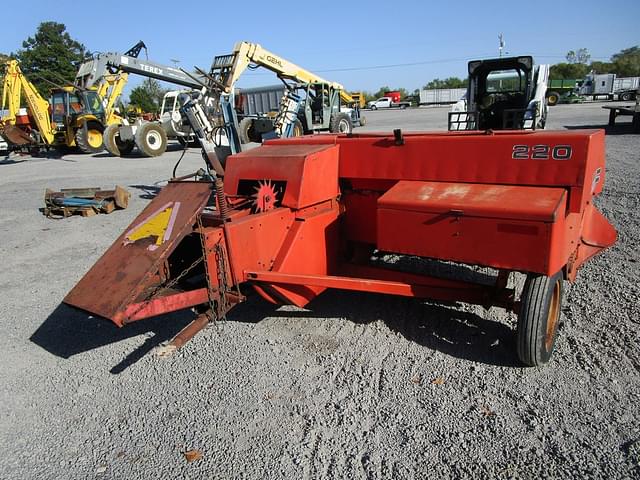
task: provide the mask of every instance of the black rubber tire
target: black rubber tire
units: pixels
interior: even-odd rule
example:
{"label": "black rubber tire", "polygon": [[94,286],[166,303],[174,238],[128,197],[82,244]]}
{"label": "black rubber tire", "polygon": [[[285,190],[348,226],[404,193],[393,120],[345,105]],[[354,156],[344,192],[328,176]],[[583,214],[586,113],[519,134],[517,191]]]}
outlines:
{"label": "black rubber tire", "polygon": [[296,119],[293,126],[292,137],[300,137],[304,135],[304,128],[302,122],[298,119]]}
{"label": "black rubber tire", "polygon": [[372,105],[371,108],[371,110],[377,110],[377,106],[376,105]]}
{"label": "black rubber tire", "polygon": [[77,129],[75,135],[75,142],[79,151],[83,153],[92,154],[101,152],[104,148],[103,139],[103,126],[96,122],[87,122],[86,127],[82,126]]}
{"label": "black rubber tire", "polygon": [[120,139],[120,125],[113,124],[106,127],[103,133],[103,141],[105,149],[114,156],[124,156],[129,154],[134,149],[135,145],[133,140],[124,141]]}
{"label": "black rubber tire", "polygon": [[241,144],[246,144],[251,142],[250,137],[251,139],[252,133],[249,131],[252,130],[253,118],[247,117],[242,119],[239,123],[238,131],[238,135],[241,142]]}
{"label": "black rubber tire", "polygon": [[625,92],[621,94],[618,97],[620,101],[629,101],[632,99],[632,95],[631,92]]}
{"label": "black rubber tire", "polygon": [[554,106],[558,104],[560,97],[560,96],[557,92],[553,91],[547,94],[547,104],[550,106]]}
{"label": "black rubber tire", "polygon": [[639,133],[640,135],[640,113],[635,113],[632,118],[632,131],[635,133]]}
{"label": "black rubber tire", "polygon": [[528,274],[521,297],[521,303],[517,326],[517,353],[520,360],[525,366],[540,366],[547,363],[551,358],[555,345],[561,310],[563,287],[563,275],[561,271],[551,277],[535,274]]}
{"label": "black rubber tire", "polygon": [[365,116],[361,116],[360,119],[360,126],[363,127],[366,125],[367,121],[366,117]]}
{"label": "black rubber tire", "polygon": [[135,138],[135,144],[143,155],[149,157],[153,157],[161,155],[166,152],[167,144],[167,138],[166,133],[160,124],[155,122],[145,122],[136,129]]}
{"label": "black rubber tire", "polygon": [[407,108],[407,105],[406,104],[402,104],[400,107],[401,110],[403,110]]}
{"label": "black rubber tire", "polygon": [[337,113],[332,116],[329,129],[331,133],[335,133],[350,134],[353,132],[353,127],[350,116],[345,113]]}

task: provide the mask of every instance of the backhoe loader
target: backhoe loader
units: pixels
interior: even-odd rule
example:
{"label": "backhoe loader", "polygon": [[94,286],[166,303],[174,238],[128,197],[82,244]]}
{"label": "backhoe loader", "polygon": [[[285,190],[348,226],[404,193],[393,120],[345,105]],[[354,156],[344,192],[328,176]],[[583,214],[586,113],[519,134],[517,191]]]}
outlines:
{"label": "backhoe loader", "polygon": [[[61,87],[52,89],[50,102],[43,98],[32,83],[23,74],[16,60],[9,60],[6,64],[6,72],[3,86],[2,109],[9,112],[0,119],[0,133],[8,142],[11,148],[22,148],[37,149],[41,147],[76,147],[83,153],[96,153],[103,149],[102,134],[105,124],[114,119],[115,113],[106,111],[98,91],[73,87]],[[20,101],[22,96],[25,100],[28,107],[28,115],[20,115]]]}

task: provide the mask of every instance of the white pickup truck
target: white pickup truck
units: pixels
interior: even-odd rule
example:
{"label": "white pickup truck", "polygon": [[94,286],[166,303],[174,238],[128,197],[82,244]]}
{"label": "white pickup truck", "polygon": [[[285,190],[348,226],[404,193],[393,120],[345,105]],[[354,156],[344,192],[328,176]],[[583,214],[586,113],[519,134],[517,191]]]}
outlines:
{"label": "white pickup truck", "polygon": [[368,107],[373,110],[376,110],[380,108],[396,108],[405,109],[411,106],[410,102],[403,101],[397,102],[393,102],[392,98],[388,97],[382,97],[378,99],[368,102]]}

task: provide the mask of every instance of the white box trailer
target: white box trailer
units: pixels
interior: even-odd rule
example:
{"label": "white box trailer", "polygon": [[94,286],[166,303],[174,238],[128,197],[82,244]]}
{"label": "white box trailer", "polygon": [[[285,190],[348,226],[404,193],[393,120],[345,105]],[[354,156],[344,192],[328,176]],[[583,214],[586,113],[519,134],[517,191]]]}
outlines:
{"label": "white box trailer", "polygon": [[420,90],[420,105],[452,104],[458,102],[466,93],[466,88],[453,88],[449,89],[424,89]]}

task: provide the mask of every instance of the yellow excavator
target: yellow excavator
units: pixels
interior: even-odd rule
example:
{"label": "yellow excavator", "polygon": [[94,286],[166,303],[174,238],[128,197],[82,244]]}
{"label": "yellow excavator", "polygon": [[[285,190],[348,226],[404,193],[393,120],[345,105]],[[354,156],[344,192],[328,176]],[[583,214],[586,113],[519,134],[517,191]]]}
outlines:
{"label": "yellow excavator", "polygon": [[[104,126],[115,113],[106,111],[98,90],[85,90],[74,87],[61,87],[52,89],[50,102],[44,98],[22,72],[16,60],[9,60],[6,64],[6,70],[3,87],[2,106],[8,113],[0,119],[0,133],[12,147],[75,147],[86,153],[95,153],[102,150],[102,133]],[[24,96],[28,108],[27,113],[21,113],[21,100]]]}

